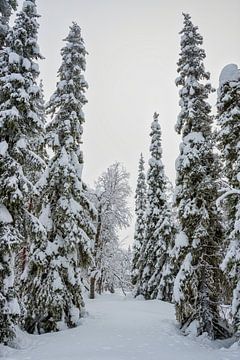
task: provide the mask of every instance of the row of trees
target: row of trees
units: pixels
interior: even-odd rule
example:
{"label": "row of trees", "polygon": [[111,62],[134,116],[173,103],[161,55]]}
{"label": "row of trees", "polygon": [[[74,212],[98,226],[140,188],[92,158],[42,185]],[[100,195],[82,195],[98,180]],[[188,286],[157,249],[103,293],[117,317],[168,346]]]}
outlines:
{"label": "row of trees", "polygon": [[[130,254],[120,249],[118,241],[118,229],[127,226],[130,219],[130,214],[127,204],[127,198],[131,192],[128,183],[129,175],[121,165],[115,162],[96,182],[96,188],[90,190],[82,180],[83,157],[81,147],[84,118],[83,107],[86,102],[85,92],[88,86],[83,74],[86,66],[86,51],[80,27],[73,22],[61,52],[62,62],[58,72],[58,81],[54,92],[46,106],[43,97],[43,90],[39,77],[38,60],[42,59],[37,42],[38,26],[38,15],[35,0],[28,0],[23,2],[22,10],[17,13],[13,28],[7,26],[11,11],[16,7],[15,1],[0,1],[1,22],[0,31],[2,38],[0,57],[0,249],[0,343],[13,344],[17,324],[30,333],[40,333],[59,330],[63,328],[76,326],[85,311],[83,296],[84,285],[89,291],[89,282],[93,298],[96,290],[100,293],[105,288],[112,290],[115,285],[125,288],[128,280],[123,268],[130,268]],[[46,145],[53,155],[49,158]],[[46,122],[47,114],[51,118]]]}
{"label": "row of trees", "polygon": [[[175,84],[180,87],[180,112],[176,126],[177,133],[181,134],[180,154],[176,162],[176,187],[174,195],[174,204],[178,215],[175,217],[167,196],[167,181],[162,163],[161,134],[158,115],[154,113],[154,119],[152,124],[149,166],[146,185],[143,158],[140,159],[138,181],[136,193],[136,219],[135,239],[132,270],[132,282],[135,287],[135,296],[143,295],[145,299],[158,299],[175,302],[176,316],[182,330],[187,333],[192,328],[198,336],[206,332],[212,339],[228,337],[231,332],[228,325],[221,316],[221,303],[226,299],[223,294],[229,287],[232,291],[232,304],[233,332],[237,337],[240,332],[240,231],[239,223],[240,205],[239,197],[240,167],[239,149],[240,133],[240,71],[236,65],[227,65],[221,74],[217,106],[217,131],[212,130],[214,118],[211,114],[211,107],[208,101],[209,94],[214,91],[208,81],[210,76],[204,67],[205,52],[201,47],[203,40],[188,14],[184,14],[184,26],[181,32],[181,51],[177,70],[179,74]],[[223,206],[217,208],[217,203]],[[218,146],[219,152],[215,151]]]}

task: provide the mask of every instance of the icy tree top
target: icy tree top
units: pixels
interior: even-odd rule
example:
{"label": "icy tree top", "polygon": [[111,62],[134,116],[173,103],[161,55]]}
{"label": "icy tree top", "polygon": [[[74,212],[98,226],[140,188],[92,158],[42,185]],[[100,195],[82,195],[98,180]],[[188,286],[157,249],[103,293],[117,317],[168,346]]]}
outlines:
{"label": "icy tree top", "polygon": [[48,127],[50,145],[55,149],[59,148],[59,146],[72,146],[76,149],[81,142],[82,129],[82,125],[84,121],[84,115],[82,108],[87,101],[84,94],[88,85],[82,73],[85,69],[86,65],[85,55],[87,54],[81,34],[81,29],[75,22],[70,28],[69,36],[65,39],[66,43],[65,47],[61,50],[62,62],[58,72],[58,76],[60,80],[57,84],[57,88],[50,100],[47,106],[47,112],[54,118]]}
{"label": "icy tree top", "polygon": [[205,51],[199,47],[203,42],[203,37],[199,34],[198,27],[193,25],[191,18],[189,14],[183,14],[184,20],[184,26],[180,33],[182,35],[180,44],[181,46],[180,58],[177,64],[179,68],[176,70],[180,73],[180,77],[176,79],[176,85],[184,85],[184,78],[192,76],[194,79],[199,80],[202,78],[209,79],[209,73],[205,71],[203,60],[206,56]]}
{"label": "icy tree top", "polygon": [[137,212],[142,210],[145,209],[146,205],[146,183],[144,167],[144,159],[142,154],[141,152],[139,163],[138,172],[137,185],[135,197],[135,211]]}
{"label": "icy tree top", "polygon": [[8,37],[8,41],[9,45],[13,48],[18,55],[28,58],[37,59],[42,58],[39,48],[38,43],[38,36],[37,36],[39,25],[36,19],[40,17],[39,14],[38,16],[35,0],[29,0],[24,2],[22,7],[22,11],[18,13],[14,25],[12,34],[10,33]]}
{"label": "icy tree top", "polygon": [[[159,202],[159,198],[162,198],[162,192],[166,185],[166,180],[164,172],[164,167],[162,161],[162,157],[161,134],[161,128],[158,119],[160,114],[154,113],[153,117],[153,121],[151,125],[151,129],[150,138],[151,136],[150,152],[151,156],[149,160],[149,168],[147,176],[148,188],[148,196],[153,198],[151,206]],[[157,189],[155,190],[152,189]]]}
{"label": "icy tree top", "polygon": [[203,121],[205,124],[206,134],[209,133],[209,126],[211,122],[209,115],[211,109],[209,104],[205,100],[207,99],[208,95],[213,89],[209,83],[205,84],[202,83],[203,80],[209,80],[210,74],[205,71],[203,61],[206,55],[204,50],[200,47],[204,41],[198,31],[198,27],[193,25],[189,14],[183,14],[184,18],[184,26],[181,32],[181,47],[180,58],[177,64],[178,66],[177,70],[180,76],[176,80],[176,85],[181,87],[179,92],[180,98],[179,104],[181,109],[176,126],[176,131],[179,133],[183,132],[183,136],[188,135],[190,131],[199,132],[203,125]]}
{"label": "icy tree top", "polygon": [[161,128],[159,122],[159,114],[158,114],[155,112],[153,116],[153,121],[151,125],[151,134],[150,132],[151,140],[150,151],[152,156],[149,162],[150,162],[150,167],[153,162],[155,158],[155,160],[160,160],[162,156],[161,139]]}

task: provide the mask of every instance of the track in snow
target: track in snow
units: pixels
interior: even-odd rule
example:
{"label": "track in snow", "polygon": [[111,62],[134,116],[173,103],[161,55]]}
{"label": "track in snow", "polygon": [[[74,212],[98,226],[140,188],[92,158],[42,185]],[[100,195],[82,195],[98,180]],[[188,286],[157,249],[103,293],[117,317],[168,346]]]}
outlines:
{"label": "track in snow", "polygon": [[223,346],[227,342],[212,342],[204,337],[198,338],[184,337],[178,332],[174,316],[174,309],[172,305],[155,300],[151,301],[141,301],[123,297],[119,295],[104,295],[94,300],[87,300],[87,307],[89,316],[83,320],[81,325],[77,328],[39,336],[23,336],[23,350],[3,349],[2,353],[3,359],[14,360],[240,360],[240,347],[234,345],[229,349]]}

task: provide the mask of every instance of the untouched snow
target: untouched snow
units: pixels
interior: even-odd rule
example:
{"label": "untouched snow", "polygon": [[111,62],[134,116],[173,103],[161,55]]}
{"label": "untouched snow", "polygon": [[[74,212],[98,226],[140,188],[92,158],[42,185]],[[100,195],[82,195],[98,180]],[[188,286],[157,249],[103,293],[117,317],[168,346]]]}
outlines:
{"label": "untouched snow", "polygon": [[21,335],[21,351],[7,348],[0,348],[0,358],[11,360],[125,360],[240,360],[240,347],[236,343],[227,349],[226,345],[232,345],[230,341],[220,342],[222,341],[211,342],[204,336],[198,338],[182,336],[177,329],[174,316],[174,309],[172,305],[156,300],[147,301],[134,300],[129,297],[123,297],[119,295],[106,295],[99,297],[95,300],[87,300],[87,308],[90,315],[82,320],[82,324],[77,328],[49,334],[32,336],[28,335]]}

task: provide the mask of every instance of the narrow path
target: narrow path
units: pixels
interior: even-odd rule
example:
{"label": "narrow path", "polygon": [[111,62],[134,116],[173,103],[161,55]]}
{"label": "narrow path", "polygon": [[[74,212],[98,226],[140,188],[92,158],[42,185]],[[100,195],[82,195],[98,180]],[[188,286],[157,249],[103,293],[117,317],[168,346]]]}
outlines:
{"label": "narrow path", "polygon": [[224,348],[222,342],[211,342],[205,338],[197,339],[183,336],[179,334],[175,323],[173,306],[159,301],[139,301],[116,295],[105,295],[95,300],[89,300],[86,305],[90,315],[82,321],[82,325],[77,328],[60,332],[38,336],[25,336],[25,349],[7,351],[4,358],[14,360],[240,360],[240,347],[235,346],[229,349]]}

